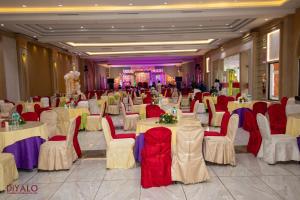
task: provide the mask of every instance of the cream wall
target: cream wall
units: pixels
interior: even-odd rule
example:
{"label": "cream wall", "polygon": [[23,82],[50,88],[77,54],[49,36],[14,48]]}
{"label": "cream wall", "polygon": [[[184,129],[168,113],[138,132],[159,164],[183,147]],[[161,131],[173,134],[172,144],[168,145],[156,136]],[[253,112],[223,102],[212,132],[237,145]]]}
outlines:
{"label": "cream wall", "polygon": [[20,99],[19,81],[18,70],[17,56],[16,45],[16,40],[13,36],[1,35],[0,45],[1,53],[1,60],[2,66],[0,70],[1,75],[0,76],[1,81],[0,81],[2,86],[3,83],[3,85],[0,90],[3,90],[0,98],[5,98],[14,101],[16,101]]}

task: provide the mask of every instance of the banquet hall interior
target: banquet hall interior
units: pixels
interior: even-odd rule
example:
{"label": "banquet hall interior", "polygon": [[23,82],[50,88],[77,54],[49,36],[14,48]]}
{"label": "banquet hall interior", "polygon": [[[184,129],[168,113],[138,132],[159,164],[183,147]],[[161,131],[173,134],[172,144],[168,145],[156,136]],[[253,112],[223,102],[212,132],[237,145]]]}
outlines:
{"label": "banquet hall interior", "polygon": [[120,200],[223,200],[300,200],[300,0],[98,0],[1,0],[0,5],[0,200],[28,199],[47,200],[98,200],[103,199]]}

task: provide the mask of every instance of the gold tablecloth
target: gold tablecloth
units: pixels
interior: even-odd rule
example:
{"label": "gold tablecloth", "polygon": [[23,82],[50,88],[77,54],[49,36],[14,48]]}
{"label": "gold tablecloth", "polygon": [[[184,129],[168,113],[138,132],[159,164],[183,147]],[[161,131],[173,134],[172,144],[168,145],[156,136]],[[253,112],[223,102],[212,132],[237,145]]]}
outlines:
{"label": "gold tablecloth", "polygon": [[297,137],[300,136],[300,114],[291,114],[293,115],[288,115],[287,119],[286,134]]}
{"label": "gold tablecloth", "polygon": [[15,143],[16,142],[32,137],[34,137],[38,136],[46,140],[48,139],[48,130],[46,126],[46,125],[41,122],[26,122],[26,124],[20,126],[18,129],[14,130],[8,130],[5,128],[0,128],[0,152],[2,152],[4,148]]}
{"label": "gold tablecloth", "polygon": [[162,124],[156,123],[160,120],[157,118],[149,118],[147,119],[139,120],[137,124],[136,130],[136,134],[139,135],[140,133],[144,133],[148,130],[155,127],[165,127],[170,129],[172,133],[172,148],[173,150],[175,146],[176,148],[176,132],[179,127],[186,126],[197,126],[202,127],[200,121],[195,119],[183,119],[179,120],[176,124]]}
{"label": "gold tablecloth", "polygon": [[82,116],[84,114],[90,114],[89,110],[86,108],[69,108],[68,110],[67,108],[69,115],[70,120],[71,118],[75,118],[79,116]]}
{"label": "gold tablecloth", "polygon": [[247,108],[252,109],[252,107],[254,102],[250,101],[252,102],[248,102],[240,103],[237,101],[231,101],[229,102],[228,103],[228,110],[230,113],[237,109],[242,108]]}
{"label": "gold tablecloth", "polygon": [[23,112],[36,112],[34,110],[34,106],[35,104],[39,104],[41,107],[41,103],[39,102],[31,102],[33,103],[29,102],[24,102],[23,104],[22,102],[23,108]]}
{"label": "gold tablecloth", "polygon": [[207,104],[206,100],[208,99],[212,101],[213,101],[214,104],[217,104],[217,96],[206,96],[204,97],[203,97],[202,101],[206,109],[207,109]]}

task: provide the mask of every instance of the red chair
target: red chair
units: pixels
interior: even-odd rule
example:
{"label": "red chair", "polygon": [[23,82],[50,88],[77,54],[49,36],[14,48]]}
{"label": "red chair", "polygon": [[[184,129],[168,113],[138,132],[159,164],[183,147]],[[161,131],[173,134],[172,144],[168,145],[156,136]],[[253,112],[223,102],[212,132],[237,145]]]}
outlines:
{"label": "red chair", "polygon": [[21,115],[23,111],[23,105],[22,104],[18,104],[16,107],[16,111]]}
{"label": "red chair", "polygon": [[35,96],[31,99],[33,99],[33,102],[40,102],[41,97],[39,96]]}
{"label": "red chair", "polygon": [[42,112],[47,110],[51,110],[51,108],[40,108],[42,107],[38,104],[35,104],[34,107],[35,114],[36,112],[40,118],[40,115]]}
{"label": "red chair", "polygon": [[230,117],[230,113],[229,112],[225,112],[225,114],[224,114],[222,119],[220,132],[212,131],[204,131],[204,136],[226,136],[227,134],[227,129]]}
{"label": "red chair", "polygon": [[152,102],[152,98],[147,96],[147,97],[143,99],[143,104],[151,104]]}
{"label": "red chair", "polygon": [[190,104],[190,112],[191,114],[194,110],[194,107],[197,100],[198,99],[193,99]]}
{"label": "red chair", "polygon": [[288,98],[286,97],[282,97],[281,100],[281,105],[285,107],[284,108],[286,107],[288,100]]}
{"label": "red chair", "polygon": [[58,97],[56,98],[55,107],[59,107],[60,102],[60,98]]}
{"label": "red chair", "polygon": [[202,103],[202,92],[197,92],[194,97],[195,100],[199,100],[200,103]]}
{"label": "red chair", "polygon": [[37,113],[33,112],[24,112],[26,113],[22,113],[21,116],[22,117],[24,121],[39,121],[39,115]]}
{"label": "red chair", "polygon": [[202,94],[202,98],[204,98],[206,96],[210,96],[210,93],[208,92],[203,92]]}
{"label": "red chair", "polygon": [[170,98],[172,96],[171,89],[172,88],[167,88],[165,93],[165,97]]}
{"label": "red chair", "polygon": [[236,99],[237,101],[240,96],[241,98],[241,93],[239,93],[236,95]]}
{"label": "red chair", "polygon": [[165,114],[165,111],[160,108],[159,106],[155,105],[147,105],[146,108],[146,118],[149,118],[160,117],[160,115]]}
{"label": "red chair", "polygon": [[[79,130],[81,122],[81,116],[78,116],[76,119],[76,123],[74,132],[73,141],[73,145],[75,150],[78,157],[81,157],[82,153],[81,154],[81,149],[79,144],[78,139]],[[64,135],[56,135],[52,137],[48,140],[51,141],[61,141],[66,140],[66,136]]]}
{"label": "red chair", "polygon": [[145,144],[142,152],[141,175],[141,184],[143,188],[157,187],[162,186],[166,186],[172,184],[171,173],[171,165],[172,161],[171,156],[171,136],[172,134],[170,129],[163,127],[155,127],[157,128],[152,128],[147,131],[144,135],[144,140]]}
{"label": "red chair", "polygon": [[216,110],[221,111],[228,111],[227,104],[228,106],[228,99],[225,95],[221,95],[217,97],[217,99]]}
{"label": "red chair", "polygon": [[109,115],[106,115],[105,117],[108,122],[110,129],[112,138],[115,139],[131,138],[135,139],[136,138],[136,134],[134,133],[130,133],[122,134],[124,133],[120,134],[116,134],[116,132],[112,119]]}
{"label": "red chair", "polygon": [[235,101],[235,97],[229,96],[227,96],[228,102],[231,101]]}
{"label": "red chair", "polygon": [[270,127],[271,131],[271,134],[285,134],[287,121],[287,118],[284,107],[280,104],[272,104],[274,105],[270,105],[267,111],[269,118]]}
{"label": "red chair", "polygon": [[260,113],[264,115],[265,115],[265,114],[267,111],[267,103],[265,102],[257,102],[253,104],[253,113],[256,118],[256,116],[259,112]]}
{"label": "red chair", "polygon": [[248,111],[247,110],[244,114],[244,119],[243,128],[249,132],[250,134],[250,135],[247,147],[247,151],[251,153],[256,156],[257,156],[258,153],[262,142],[262,138],[258,127],[257,121],[256,121],[254,112]]}

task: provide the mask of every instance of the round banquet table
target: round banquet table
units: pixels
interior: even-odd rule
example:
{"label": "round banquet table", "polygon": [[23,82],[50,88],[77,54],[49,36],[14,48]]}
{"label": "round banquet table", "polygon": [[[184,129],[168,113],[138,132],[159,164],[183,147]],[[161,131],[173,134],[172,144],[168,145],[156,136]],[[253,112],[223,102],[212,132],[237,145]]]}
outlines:
{"label": "round banquet table", "polygon": [[291,114],[293,115],[288,115],[287,117],[286,134],[297,137],[298,136],[300,136],[300,114]]}
{"label": "round banquet table", "polygon": [[37,104],[41,106],[41,103],[39,102],[24,102],[23,104],[22,102],[23,108],[23,112],[35,112],[34,107],[35,104]]}
{"label": "round banquet table", "polygon": [[8,130],[4,128],[0,128],[0,152],[9,153],[13,154],[16,162],[17,168],[24,169],[32,170],[34,168],[38,166],[38,160],[40,145],[48,139],[48,130],[45,124],[38,122],[26,122],[26,124],[22,125],[17,129],[13,130]]}
{"label": "round banquet table", "polygon": [[146,118],[148,119],[143,119],[138,121],[136,131],[137,136],[136,141],[136,143],[134,151],[135,157],[137,161],[141,161],[141,152],[143,148],[144,144],[144,133],[148,130],[155,127],[165,127],[170,129],[172,133],[171,145],[172,151],[175,150],[176,146],[176,132],[179,127],[186,126],[197,126],[202,127],[200,121],[195,119],[183,119],[179,120],[176,124],[161,124],[157,123],[159,120],[159,118]]}
{"label": "round banquet table", "polygon": [[253,102],[249,101],[251,102],[247,102],[241,103],[237,101],[232,101],[228,102],[228,110],[231,114],[234,110],[241,108],[247,108],[252,109]]}

